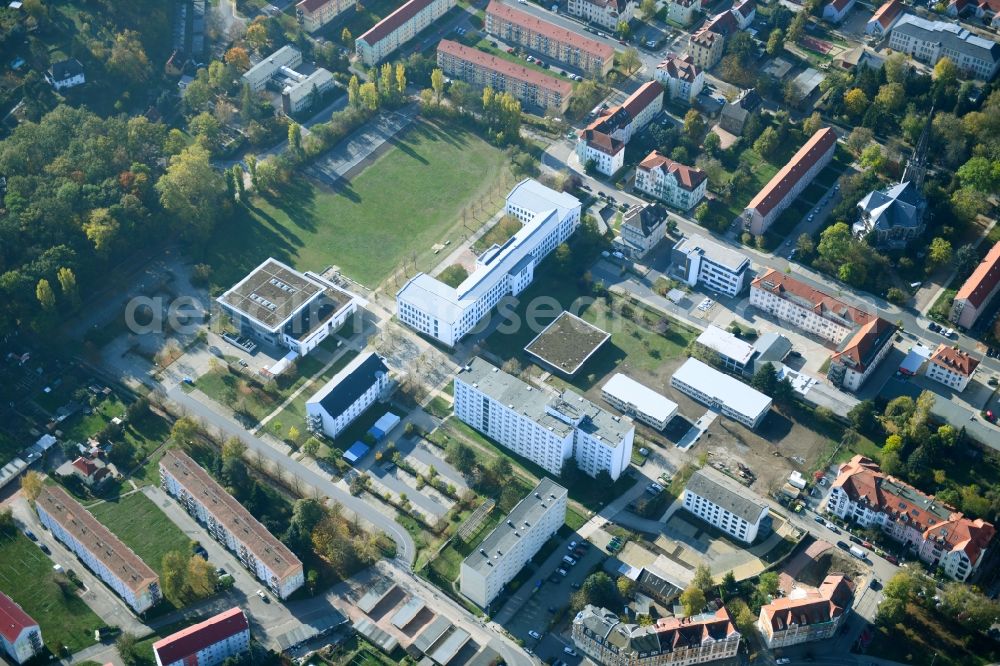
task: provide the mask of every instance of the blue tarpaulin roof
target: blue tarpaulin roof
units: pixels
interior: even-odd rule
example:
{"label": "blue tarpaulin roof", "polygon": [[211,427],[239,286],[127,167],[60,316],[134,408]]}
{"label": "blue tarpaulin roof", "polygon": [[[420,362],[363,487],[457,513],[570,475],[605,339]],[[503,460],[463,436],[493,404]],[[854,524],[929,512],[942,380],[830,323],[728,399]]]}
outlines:
{"label": "blue tarpaulin roof", "polygon": [[369,446],[357,440],[343,455],[343,456],[349,463],[354,464],[369,451]]}

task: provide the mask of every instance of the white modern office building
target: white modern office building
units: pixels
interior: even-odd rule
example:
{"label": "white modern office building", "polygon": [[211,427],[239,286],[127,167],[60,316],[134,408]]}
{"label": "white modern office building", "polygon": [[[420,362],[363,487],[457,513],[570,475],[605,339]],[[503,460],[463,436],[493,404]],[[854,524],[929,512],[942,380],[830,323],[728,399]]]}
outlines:
{"label": "white modern office building", "polygon": [[306,402],[306,422],[310,431],[324,433],[327,437],[335,438],[352,422],[377,400],[384,398],[390,383],[390,373],[382,358],[373,352],[367,352],[359,355],[339,372]]}
{"label": "white modern office building", "polygon": [[714,325],[710,325],[696,338],[696,343],[717,354],[725,369],[735,373],[752,374],[753,362],[756,351],[753,345]]}
{"label": "white modern office building", "polygon": [[623,374],[617,372],[605,384],[602,388],[602,398],[617,409],[657,430],[663,430],[677,412],[678,405],[664,396]]}
{"label": "white modern office building", "polygon": [[517,185],[507,197],[505,212],[518,218],[525,225],[502,245],[495,245],[478,256],[475,270],[456,289],[424,273],[415,275],[397,293],[397,315],[402,323],[448,346],[453,346],[479,323],[502,298],[508,295],[516,296],[532,283],[535,267],[545,256],[570,237],[580,223],[581,202],[573,196],[555,191],[534,180],[526,179]]}
{"label": "white modern office building", "polygon": [[307,75],[288,69],[282,70],[282,111],[287,114],[294,114],[309,109],[320,100],[322,96],[332,90],[335,84],[333,74],[324,68],[318,68]]}
{"label": "white modern office building", "polygon": [[480,544],[479,548],[463,560],[460,569],[460,587],[461,593],[482,608],[486,608],[523,567],[558,530],[565,522],[567,502],[567,490],[548,478],[542,478],[533,490],[513,508],[505,521],[497,526]]}
{"label": "white modern office building", "polygon": [[635,171],[634,184],[635,188],[677,209],[688,211],[703,199],[706,191],[708,179],[706,174],[699,169],[687,166],[666,157],[654,150],[642,160]]}
{"label": "white modern office building", "polygon": [[769,512],[769,508],[766,502],[751,491],[724,474],[711,467],[705,467],[693,473],[685,488],[683,498],[683,508],[742,542],[749,544],[755,540],[762,522]]}
{"label": "white modern office building", "polygon": [[304,584],[304,573],[301,561],[245,508],[189,456],[178,449],[168,449],[159,463],[160,487],[172,496],[207,529],[210,534],[232,552],[249,571],[265,584],[279,598],[284,599]]}
{"label": "white modern office building", "polygon": [[689,358],[674,374],[671,379],[671,386],[677,389],[726,416],[751,428],[757,427],[771,409],[772,399],[738,380],[717,370],[695,358]]}
{"label": "white modern office building", "polygon": [[177,632],[155,642],[152,647],[157,666],[217,666],[232,657],[236,657],[250,651],[250,637],[249,624],[245,613],[238,607],[233,607],[201,622]]}
{"label": "white modern office building", "polygon": [[730,296],[735,296],[743,291],[751,264],[747,256],[697,234],[682,239],[674,246],[671,257],[671,276],[684,282],[690,286],[701,285],[711,290]]}
{"label": "white modern office building", "polygon": [[365,300],[312,272],[302,273],[273,258],[268,258],[243,279],[216,299],[241,334],[274,345],[286,348],[301,356],[305,356],[341,327]]}
{"label": "white modern office building", "polygon": [[157,574],[116,536],[95,518],[60,486],[45,485],[35,501],[35,508],[41,524],[72,552],[99,578],[117,594],[137,613],[142,613],[157,604],[162,597]]}
{"label": "white modern office building", "polygon": [[454,383],[454,413],[459,419],[507,448],[537,464],[553,475],[559,475],[566,460],[574,458],[582,471],[594,478],[603,470],[616,480],[630,463],[635,428],[630,419],[614,415],[600,408],[573,391],[567,390],[559,393],[534,387],[504,372],[480,358],[476,357],[456,375]]}

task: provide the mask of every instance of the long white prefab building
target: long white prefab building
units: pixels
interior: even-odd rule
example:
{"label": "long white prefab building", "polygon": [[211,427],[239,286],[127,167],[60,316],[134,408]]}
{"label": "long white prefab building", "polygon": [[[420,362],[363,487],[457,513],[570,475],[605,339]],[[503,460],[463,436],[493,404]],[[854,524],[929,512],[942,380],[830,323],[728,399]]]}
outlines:
{"label": "long white prefab building", "polygon": [[187,454],[177,449],[168,449],[159,463],[160,487],[173,497],[208,530],[211,535],[237,556],[242,564],[280,598],[284,599],[304,584],[304,572],[302,563],[296,556]]}
{"label": "long white prefab building", "polygon": [[455,289],[424,273],[415,275],[397,293],[397,315],[404,324],[449,346],[453,346],[477,325],[503,297],[520,293],[531,284],[535,267],[545,256],[570,237],[580,223],[581,202],[573,196],[555,191],[534,180],[526,179],[513,188],[507,198],[505,212],[518,218],[525,225],[502,245],[495,245],[478,256],[475,271]]}
{"label": "long white prefab building", "polygon": [[372,351],[357,357],[339,372],[306,402],[306,420],[309,430],[313,432],[321,431],[330,438],[335,438],[352,422],[377,400],[384,395],[389,385],[389,370],[382,359]]}
{"label": "long white prefab building", "polygon": [[674,374],[671,380],[671,386],[727,416],[751,428],[756,428],[772,407],[772,399],[738,380],[717,370],[695,358],[689,358]]}
{"label": "long white prefab building", "polygon": [[662,430],[678,411],[678,405],[669,399],[627,376],[617,372],[602,388],[602,398],[617,409],[636,419],[658,430]]}
{"label": "long white prefab building", "polygon": [[548,478],[542,478],[533,490],[512,509],[505,522],[501,523],[482,541],[478,550],[472,553],[462,562],[460,570],[460,589],[462,594],[482,608],[486,608],[505,586],[558,530],[565,522],[567,502],[567,490]]}
{"label": "long white prefab building", "polygon": [[573,457],[582,471],[595,478],[603,470],[616,480],[630,463],[635,428],[630,419],[612,415],[569,389],[559,393],[533,387],[476,357],[456,375],[454,383],[454,413],[459,419],[507,448],[539,465],[552,475],[559,475],[566,460]]}
{"label": "long white prefab building", "polygon": [[750,544],[756,539],[762,521],[769,513],[769,506],[746,488],[738,484],[734,480],[711,467],[705,467],[695,472],[686,485],[683,498],[683,508],[742,542]]}
{"label": "long white prefab building", "polygon": [[720,359],[727,370],[744,374],[750,374],[753,367],[751,363],[756,351],[753,345],[738,338],[734,335],[714,325],[710,325],[696,338],[696,343],[718,354]]}

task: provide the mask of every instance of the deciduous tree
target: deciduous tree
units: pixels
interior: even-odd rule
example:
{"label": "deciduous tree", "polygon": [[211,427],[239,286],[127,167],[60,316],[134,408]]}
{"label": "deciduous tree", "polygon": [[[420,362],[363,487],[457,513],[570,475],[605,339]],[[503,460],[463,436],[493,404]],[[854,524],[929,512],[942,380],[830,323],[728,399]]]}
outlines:
{"label": "deciduous tree", "polygon": [[182,235],[190,239],[204,241],[212,231],[223,206],[224,183],[221,176],[209,165],[209,152],[199,145],[193,145],[171,158],[167,171],[155,185],[160,194],[161,205],[173,216],[174,222]]}

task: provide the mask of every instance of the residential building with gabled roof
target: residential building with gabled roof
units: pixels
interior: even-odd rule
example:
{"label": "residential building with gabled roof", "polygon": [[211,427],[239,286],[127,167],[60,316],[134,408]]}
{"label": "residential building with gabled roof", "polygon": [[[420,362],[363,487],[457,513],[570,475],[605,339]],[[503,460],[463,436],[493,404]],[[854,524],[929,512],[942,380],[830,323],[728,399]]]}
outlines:
{"label": "residential building with gabled roof", "polygon": [[311,397],[306,401],[306,423],[311,432],[321,432],[331,438],[335,438],[374,403],[385,397],[390,381],[390,372],[383,359],[374,352],[368,352],[359,355],[332,378]]}
{"label": "residential building with gabled roof", "polygon": [[704,70],[712,69],[722,58],[724,46],[724,36],[703,27],[689,36],[688,54],[693,58],[693,64]]}
{"label": "residential building with gabled roof", "polygon": [[358,0],[300,0],[296,5],[296,15],[305,30],[309,32],[315,32],[333,21],[346,16],[356,8]]}
{"label": "residential building with gabled roof", "polygon": [[769,507],[764,500],[730,477],[711,467],[705,467],[698,470],[690,477],[683,494],[683,508],[708,523],[720,529],[739,541],[748,544],[753,543],[757,537],[764,521],[769,516]]}
{"label": "residential building with gabled roof", "polygon": [[996,532],[993,525],[980,519],[970,519],[933,496],[923,493],[912,486],[882,472],[877,463],[866,457],[857,455],[848,462],[843,464],[826,500],[826,510],[841,518],[852,521],[864,528],[877,527],[893,539],[915,550],[919,558],[933,567],[939,567],[951,578],[964,582],[977,571],[985,559]]}
{"label": "residential building with gabled roof", "polygon": [[961,286],[955,296],[949,316],[950,321],[961,327],[968,329],[975,325],[978,319],[988,308],[1000,291],[1000,242],[997,242],[989,251],[982,261]]}
{"label": "residential building with gabled roof", "polygon": [[777,598],[761,607],[757,625],[768,647],[772,649],[834,637],[849,615],[853,601],[855,587],[851,580],[842,574],[827,575],[818,588],[795,587],[788,596]]}
{"label": "residential building with gabled roof", "polygon": [[888,33],[903,14],[906,6],[899,0],[888,0],[878,8],[866,25],[866,34],[878,37],[882,37]]}
{"label": "residential building with gabled roof", "polygon": [[720,116],[719,124],[722,129],[740,137],[748,118],[759,111],[763,103],[762,99],[754,88],[741,90],[737,97],[723,107]]}
{"label": "residential building with gabled roof", "polygon": [[671,55],[659,64],[654,74],[654,78],[663,85],[666,90],[668,98],[674,100],[682,100],[689,104],[701,93],[704,85],[704,72],[694,63],[694,59],[689,53],[682,56]]}
{"label": "residential building with gabled roof", "polygon": [[612,107],[582,130],[577,141],[576,152],[581,162],[585,165],[592,161],[596,170],[607,175],[612,175],[623,166],[624,148],[634,135],[640,131],[662,110],[664,88],[658,81],[649,81],[642,85],[619,106]]}
{"label": "residential building with gabled roof", "polygon": [[597,663],[606,666],[688,666],[732,658],[737,655],[741,636],[727,610],[723,607],[716,611],[684,618],[673,617],[657,619],[652,625],[642,626],[623,622],[610,610],[588,605],[573,618],[572,635],[575,646]]}
{"label": "residential building with gabled roof", "polygon": [[962,72],[984,81],[991,81],[1000,67],[1000,44],[979,35],[956,23],[930,20],[906,12],[890,30],[889,49],[903,52],[933,67],[941,58],[948,57]]}
{"label": "residential building with gabled roof", "polygon": [[702,170],[682,164],[664,156],[654,150],[642,160],[636,169],[634,183],[635,188],[675,208],[685,211],[691,210],[703,199],[707,188],[708,177]]}
{"label": "residential building with gabled roof", "polygon": [[456,5],[456,0],[409,0],[402,5],[355,40],[355,50],[366,66],[371,67],[379,63],[431,25]]}
{"label": "residential building with gabled roof", "polygon": [[856,236],[870,236],[875,246],[899,249],[922,234],[925,228],[926,201],[918,190],[915,183],[909,181],[898,183],[882,190],[873,190],[858,202],[859,220],[852,226]]}
{"label": "residential building with gabled roof", "polygon": [[32,618],[14,601],[0,590],[0,647],[16,664],[23,664],[42,652],[43,644],[40,628],[37,622]]}
{"label": "residential building with gabled roof", "polygon": [[664,207],[656,204],[642,206],[638,205],[630,207],[624,214],[616,237],[613,242],[614,247],[628,258],[639,260],[646,256],[665,236],[668,223],[668,212]]}
{"label": "residential building with gabled roof", "polygon": [[227,659],[247,652],[250,648],[250,636],[248,619],[241,608],[233,607],[201,622],[174,633],[153,643],[152,649],[157,666],[215,666],[222,663]]}
{"label": "residential building with gabled roof", "polygon": [[838,24],[842,22],[847,15],[855,6],[856,0],[832,0],[823,7],[823,18],[831,23]]}
{"label": "residential building with gabled roof", "polygon": [[974,375],[981,362],[966,351],[941,343],[929,357],[925,372],[926,376],[953,389],[958,392],[964,391]]}
{"label": "residential building with gabled roof", "polygon": [[871,375],[893,348],[892,342],[897,330],[896,325],[880,317],[874,317],[855,332],[831,358],[827,376],[833,385],[848,391],[857,391]]}
{"label": "residential building with gabled roof", "polygon": [[637,4],[634,0],[568,0],[566,7],[570,15],[580,17],[585,21],[595,23],[613,32],[620,21],[628,21],[634,16]]}
{"label": "residential building with gabled roof", "polygon": [[667,3],[667,20],[674,22],[685,27],[690,27],[694,21],[695,18],[702,9],[702,4],[701,0],[669,0]]}

